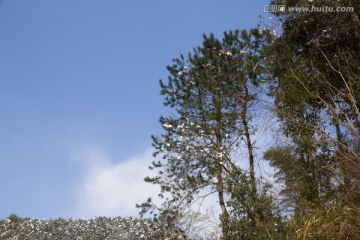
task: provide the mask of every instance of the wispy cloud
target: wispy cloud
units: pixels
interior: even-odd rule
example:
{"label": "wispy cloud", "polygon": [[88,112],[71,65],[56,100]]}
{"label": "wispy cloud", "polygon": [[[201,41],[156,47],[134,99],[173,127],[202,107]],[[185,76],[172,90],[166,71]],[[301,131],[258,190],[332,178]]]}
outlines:
{"label": "wispy cloud", "polygon": [[85,166],[85,173],[82,181],[77,188],[77,197],[76,216],[82,218],[87,218],[95,216],[137,216],[139,211],[135,206],[136,203],[140,203],[151,196],[156,196],[159,191],[157,187],[143,181],[144,177],[150,175],[154,175],[148,170],[148,166],[153,159],[150,150],[145,151],[138,156],[121,161],[121,163],[114,163],[110,157],[100,150],[95,148],[90,148],[79,152],[82,152],[77,157]]}
{"label": "wispy cloud", "polygon": [[[140,203],[144,201],[149,197],[153,197],[155,203],[160,203],[157,195],[160,189],[156,186],[143,182],[144,176],[154,176],[155,172],[148,170],[148,165],[155,159],[153,159],[151,150],[147,150],[137,156],[125,160],[120,163],[114,163],[114,159],[108,154],[101,149],[93,147],[79,149],[72,158],[83,165],[85,171],[82,180],[76,189],[76,208],[74,212],[71,216],[85,219],[99,216],[114,217],[120,216],[124,217],[131,216],[138,217],[139,210],[135,206],[136,203]],[[197,215],[194,219],[190,218],[184,219],[184,225],[182,226],[190,235],[197,236],[206,236],[213,231],[219,231],[218,226],[219,222],[218,217],[220,213],[220,209],[217,203],[217,194],[209,195],[204,201],[195,201],[191,207],[193,212],[199,212],[205,214],[201,216]]]}

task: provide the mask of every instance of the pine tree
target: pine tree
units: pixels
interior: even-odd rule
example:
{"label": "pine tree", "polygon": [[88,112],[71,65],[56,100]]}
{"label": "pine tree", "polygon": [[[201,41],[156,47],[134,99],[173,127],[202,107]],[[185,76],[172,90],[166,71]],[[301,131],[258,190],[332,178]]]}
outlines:
{"label": "pine tree", "polygon": [[[217,193],[218,201],[221,211],[221,226],[224,239],[228,239],[229,231],[229,211],[226,202],[231,193],[226,179],[241,180],[240,176],[246,174],[250,180],[239,184],[248,184],[249,194],[252,206],[251,212],[246,212],[253,217],[250,221],[259,228],[261,224],[261,217],[254,166],[253,140],[251,139],[254,132],[251,125],[252,117],[250,110],[255,108],[259,93],[257,87],[261,79],[262,67],[262,57],[259,52],[265,42],[269,40],[270,34],[265,31],[252,30],[248,32],[244,31],[225,32],[222,41],[215,38],[213,34],[203,36],[204,40],[202,46],[197,48],[185,58],[182,53],[179,58],[174,59],[172,65],[167,67],[170,74],[166,83],[160,80],[161,94],[165,96],[164,105],[176,110],[169,116],[160,118],[160,122],[163,128],[163,133],[158,136],[152,136],[155,151],[154,156],[160,157],[164,160],[153,162],[151,169],[160,169],[158,176],[152,178],[148,177],[144,181],[160,185],[161,189],[160,197],[164,200],[161,206],[155,206],[151,199],[138,206],[142,209],[141,214],[148,212],[158,212],[157,218],[172,226],[180,216],[182,211],[196,201],[213,193]],[[244,159],[236,159],[236,154],[241,143],[246,143],[248,154],[249,170],[240,169],[239,162]]]}

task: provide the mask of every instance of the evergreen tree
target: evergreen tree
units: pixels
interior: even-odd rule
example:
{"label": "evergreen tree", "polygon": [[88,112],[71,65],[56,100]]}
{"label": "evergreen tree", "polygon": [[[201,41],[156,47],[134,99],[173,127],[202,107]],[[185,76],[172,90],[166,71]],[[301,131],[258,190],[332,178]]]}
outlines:
{"label": "evergreen tree", "polygon": [[[154,156],[162,157],[163,160],[153,162],[151,169],[160,169],[159,175],[153,178],[147,177],[145,181],[160,185],[161,189],[160,197],[164,199],[162,206],[156,206],[150,198],[146,203],[137,206],[141,208],[141,214],[155,211],[155,217],[171,226],[175,224],[184,209],[196,201],[213,193],[217,193],[218,201],[221,211],[221,226],[224,239],[229,239],[229,208],[226,203],[228,197],[233,194],[228,179],[237,184],[246,185],[251,207],[245,211],[252,225],[260,228],[263,217],[260,206],[254,168],[254,150],[252,136],[255,130],[251,124],[252,118],[251,109],[255,108],[259,92],[257,86],[261,80],[263,69],[262,58],[260,51],[264,43],[269,41],[270,36],[268,31],[251,30],[250,32],[243,31],[225,32],[222,41],[215,38],[212,34],[205,36],[202,46],[197,48],[185,58],[183,54],[178,58],[174,59],[172,65],[167,67],[170,74],[167,82],[160,81],[161,94],[165,96],[164,105],[176,110],[170,116],[159,118],[164,131],[160,136],[152,136],[155,151]],[[249,170],[241,169],[238,164],[243,159],[235,159],[242,143],[245,143],[248,155]],[[247,181],[240,177],[247,175]]]}

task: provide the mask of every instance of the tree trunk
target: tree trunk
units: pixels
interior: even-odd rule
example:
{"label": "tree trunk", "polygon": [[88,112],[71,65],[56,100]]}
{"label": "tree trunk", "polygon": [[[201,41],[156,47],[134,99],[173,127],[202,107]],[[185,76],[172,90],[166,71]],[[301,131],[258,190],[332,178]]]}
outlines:
{"label": "tree trunk", "polygon": [[[223,172],[222,166],[223,164],[222,160],[219,156],[219,161],[217,162],[218,168],[217,174],[218,182],[217,184],[218,192],[219,206],[220,204],[222,214],[221,218],[222,228],[223,238],[225,239],[229,239],[227,238],[228,234],[228,220],[229,216],[227,210],[224,198],[224,191]],[[216,143],[218,151],[218,153],[220,153],[222,144],[221,143],[221,136],[218,126],[215,130],[216,138]]]}
{"label": "tree trunk", "polygon": [[257,194],[256,180],[254,166],[254,157],[253,146],[251,140],[248,122],[246,118],[247,116],[247,110],[248,104],[247,104],[250,99],[250,98],[247,86],[245,84],[244,88],[245,92],[245,96],[244,96],[241,116],[245,134],[247,147],[248,149],[249,160],[250,170],[250,177],[251,191],[252,203],[254,207],[255,213],[254,212],[255,220],[255,224],[258,228],[261,224],[261,212],[259,208],[259,204]]}

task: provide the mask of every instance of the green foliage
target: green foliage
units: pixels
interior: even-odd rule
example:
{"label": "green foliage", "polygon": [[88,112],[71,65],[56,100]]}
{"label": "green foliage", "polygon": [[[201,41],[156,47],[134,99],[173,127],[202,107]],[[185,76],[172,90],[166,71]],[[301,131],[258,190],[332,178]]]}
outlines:
{"label": "green foliage", "polygon": [[19,217],[15,214],[12,214],[8,216],[10,217],[6,218],[11,222],[15,222],[14,223],[21,221],[21,218]]}
{"label": "green foliage", "polygon": [[259,207],[261,214],[261,226],[256,226],[256,222],[254,212],[254,207],[252,203],[252,199],[250,185],[250,178],[243,173],[238,180],[234,181],[234,179],[229,179],[230,183],[229,184],[231,195],[228,205],[230,209],[230,228],[229,239],[250,239],[248,240],[257,239],[285,239],[286,233],[279,207],[277,206],[276,201],[270,194],[271,185],[266,183],[259,179],[257,183]]}
{"label": "green foliage", "polygon": [[[183,212],[192,204],[212,192],[216,192],[219,197],[219,204],[222,210],[221,218],[224,238],[227,233],[229,215],[226,204],[224,199],[232,194],[227,185],[226,178],[242,181],[236,176],[244,171],[240,168],[238,159],[234,159],[235,153],[241,149],[237,146],[250,142],[249,126],[252,119],[250,111],[259,99],[259,85],[262,81],[264,72],[263,57],[261,53],[263,45],[269,42],[271,38],[269,32],[254,29],[248,32],[244,31],[225,32],[221,40],[215,38],[213,34],[204,37],[203,45],[197,48],[185,58],[183,54],[173,60],[173,64],[167,67],[170,75],[166,82],[160,80],[161,94],[165,96],[164,105],[175,111],[168,117],[161,117],[160,122],[163,128],[163,133],[158,136],[152,136],[155,157],[162,157],[161,161],[153,162],[151,169],[159,169],[159,173],[155,178],[147,177],[144,181],[160,185],[161,189],[159,196],[164,200],[161,206],[156,206],[150,200],[138,206],[141,210],[140,214],[153,213],[156,219],[172,226],[177,222]],[[241,184],[254,186],[246,188],[250,191],[252,205],[257,203],[256,185],[247,181]],[[248,134],[249,139],[244,140],[244,134]],[[258,211],[258,207],[253,207],[252,211]]]}
{"label": "green foliage", "polygon": [[[144,180],[161,186],[160,198],[164,200],[161,206],[156,206],[150,199],[141,205],[141,215],[151,211],[160,220],[174,227],[184,211],[206,193],[214,192],[218,194],[222,213],[220,217],[224,239],[337,239],[336,234],[342,239],[358,239],[360,190],[360,38],[359,1],[345,0],[338,1],[320,0],[310,4],[315,7],[354,6],[354,12],[328,12],[300,11],[276,13],[283,30],[280,36],[272,37],[269,30],[260,30],[225,32],[221,41],[212,35],[204,36],[203,44],[186,57],[182,54],[173,60],[173,64],[167,67],[170,75],[166,81],[160,81],[161,93],[165,97],[164,104],[174,111],[170,116],[159,118],[164,130],[159,136],[152,136],[155,151],[154,156],[162,158],[149,168],[159,170],[158,176]],[[256,132],[254,123],[258,120],[255,112],[263,107],[260,102],[265,89],[268,97],[274,104],[272,109],[279,121],[279,135],[285,139],[285,143],[275,144],[264,153],[263,157],[275,170],[275,184],[281,186],[277,195],[272,195],[273,187],[256,178],[254,172],[253,136]],[[302,7],[310,5],[308,0],[274,0],[271,4]],[[240,162],[236,157],[244,145],[248,153],[249,170],[240,168]]]}
{"label": "green foliage", "polygon": [[[340,225],[335,226],[330,222],[336,222],[336,214],[349,224],[342,224],[343,229],[349,229],[350,239],[357,235],[351,229],[356,227],[354,214],[339,214],[340,209],[357,209],[360,195],[359,176],[356,172],[360,169],[359,145],[360,139],[359,130],[360,70],[359,66],[360,46],[360,29],[359,12],[360,6],[358,1],[335,1],[321,0],[315,1],[310,5],[318,6],[353,6],[355,11],[346,13],[342,12],[329,12],[325,13],[313,12],[288,12],[279,14],[283,27],[283,34],[265,51],[270,60],[267,65],[273,74],[273,83],[275,87],[271,93],[275,102],[275,110],[282,125],[282,131],[288,139],[287,144],[282,144],[267,151],[264,156],[277,171],[277,181],[286,183],[281,193],[285,200],[282,205],[286,209],[292,209],[294,214],[288,231],[294,233],[294,239],[336,239],[335,232],[341,233]],[[280,1],[273,1],[274,4],[285,4],[289,7],[309,5],[307,1]],[[339,235],[341,239],[346,239],[346,235]],[[328,226],[333,226],[335,230],[330,230]]]}

